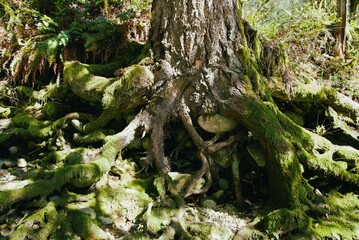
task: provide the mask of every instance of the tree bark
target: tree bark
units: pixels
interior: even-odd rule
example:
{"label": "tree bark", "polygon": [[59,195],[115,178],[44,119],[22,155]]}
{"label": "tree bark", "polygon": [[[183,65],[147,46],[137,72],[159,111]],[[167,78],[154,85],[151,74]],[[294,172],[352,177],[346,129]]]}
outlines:
{"label": "tree bark", "polygon": [[[308,212],[324,214],[326,206],[323,195],[315,193],[314,189],[302,175],[303,171],[314,172],[315,177],[332,178],[357,188],[359,184],[359,151],[354,147],[335,145],[327,139],[298,125],[280,110],[277,103],[284,105],[297,104],[302,113],[309,103],[327,110],[340,131],[345,130],[350,140],[358,141],[359,117],[359,104],[331,89],[313,84],[291,84],[288,72],[281,74],[280,55],[276,48],[258,40],[257,33],[241,17],[239,1],[231,0],[153,0],[152,27],[149,38],[154,60],[129,67],[122,77],[116,80],[97,76],[95,67],[75,61],[65,62],[64,78],[72,92],[82,99],[102,101],[103,112],[97,120],[91,122],[92,116],[72,113],[50,124],[31,117],[24,117],[12,120],[12,126],[23,131],[14,131],[8,136],[0,135],[0,143],[6,143],[10,139],[44,139],[65,128],[70,120],[77,131],[85,133],[86,129],[79,120],[89,121],[90,130],[105,126],[114,113],[134,108],[140,112],[121,132],[105,138],[103,146],[90,162],[74,162],[45,173],[23,188],[0,191],[0,210],[10,207],[14,203],[40,197],[44,199],[56,191],[69,185],[76,188],[90,187],[110,171],[124,148],[141,136],[150,135],[151,144],[147,152],[147,164],[152,160],[160,175],[149,179],[157,189],[163,203],[172,206],[166,195],[173,194],[181,210],[185,207],[183,198],[207,192],[215,180],[215,154],[222,150],[228,150],[225,154],[229,161],[219,167],[232,167],[230,176],[222,176],[233,181],[233,195],[239,205],[243,205],[239,169],[244,161],[251,161],[248,153],[254,158],[247,146],[253,139],[260,146],[265,164],[256,164],[267,171],[269,188],[267,209],[272,210],[263,221],[267,233],[287,233],[293,230],[309,230],[311,221]],[[195,173],[186,173],[176,186],[171,186],[172,156],[167,156],[168,124],[183,125],[197,150],[198,161],[201,165]],[[178,215],[172,218],[170,225],[188,237],[179,220],[184,213],[179,211]],[[91,225],[91,218],[81,215],[86,225]],[[41,212],[53,210],[51,204]],[[146,212],[151,213],[151,205]]]}
{"label": "tree bark", "polygon": [[[237,1],[231,0],[208,1],[182,0],[174,1],[158,0],[153,3],[152,29],[150,37],[155,60],[160,65],[160,69],[157,73],[157,79],[164,81],[175,82],[182,78],[189,78],[189,85],[183,94],[184,101],[189,108],[192,119],[196,119],[201,115],[212,115],[217,113],[235,119],[248,129],[255,137],[261,140],[261,144],[267,156],[270,191],[270,205],[275,208],[280,207],[292,208],[299,205],[299,195],[298,191],[302,178],[298,160],[295,155],[294,146],[284,137],[285,133],[277,119],[260,97],[266,88],[260,86],[258,75],[253,69],[255,63],[245,54],[249,51],[242,21],[239,17]],[[160,172],[166,172],[170,171],[169,163],[165,163],[166,167],[161,167],[159,163],[164,161],[165,157],[155,155],[155,161]],[[205,147],[200,145],[199,149]],[[162,145],[159,149],[163,149]]]}
{"label": "tree bark", "polygon": [[345,58],[347,35],[348,22],[350,11],[350,1],[348,0],[337,0],[337,16],[340,20],[336,34],[337,44],[336,51],[336,55],[337,55],[344,59]]}

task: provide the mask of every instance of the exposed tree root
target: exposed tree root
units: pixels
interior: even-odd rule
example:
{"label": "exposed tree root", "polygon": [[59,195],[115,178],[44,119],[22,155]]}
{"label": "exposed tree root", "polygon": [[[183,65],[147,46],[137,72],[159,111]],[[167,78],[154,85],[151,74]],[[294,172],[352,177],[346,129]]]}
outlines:
{"label": "exposed tree root", "polygon": [[11,234],[10,239],[15,240],[19,239],[34,238],[41,240],[45,240],[48,239],[49,235],[54,231],[54,227],[56,227],[56,223],[58,215],[57,211],[53,202],[49,202],[44,208],[40,209],[30,216],[26,218],[24,222]]}
{"label": "exposed tree root", "polygon": [[0,192],[0,209],[6,208],[19,201],[30,200],[37,197],[46,197],[53,193],[54,191],[59,190],[66,184],[70,183],[76,187],[89,187],[98,181],[101,177],[109,172],[122,148],[125,147],[134,139],[137,129],[142,126],[147,130],[150,119],[148,113],[144,112],[138,115],[123,131],[114,135],[107,137],[102,148],[102,152],[96,160],[88,164],[81,164],[69,165],[62,168],[44,173],[44,177],[41,173],[39,179],[28,185],[22,188]]}
{"label": "exposed tree root", "polygon": [[295,86],[288,92],[279,91],[275,90],[272,92],[273,97],[277,97],[288,101],[299,102],[303,102],[322,103],[331,107],[338,112],[344,114],[353,120],[356,125],[359,121],[359,104],[351,99],[333,89],[313,83],[311,84],[302,84]]}

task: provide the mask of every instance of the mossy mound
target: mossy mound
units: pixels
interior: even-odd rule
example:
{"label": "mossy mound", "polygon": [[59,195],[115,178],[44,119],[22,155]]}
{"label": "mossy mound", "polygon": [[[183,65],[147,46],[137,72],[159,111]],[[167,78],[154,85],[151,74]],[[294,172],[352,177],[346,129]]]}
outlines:
{"label": "mossy mound", "polygon": [[102,189],[98,197],[98,202],[100,210],[103,214],[109,217],[117,228],[129,230],[136,221],[136,220],[147,208],[150,203],[153,203],[153,199],[149,197],[146,193],[139,191],[135,189],[123,188],[123,187],[112,189],[114,188],[107,187]]}

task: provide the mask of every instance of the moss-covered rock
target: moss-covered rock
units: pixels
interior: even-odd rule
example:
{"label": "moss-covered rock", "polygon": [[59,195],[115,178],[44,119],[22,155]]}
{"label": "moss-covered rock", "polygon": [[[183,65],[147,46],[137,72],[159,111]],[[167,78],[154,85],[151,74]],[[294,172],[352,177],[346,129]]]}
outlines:
{"label": "moss-covered rock", "polygon": [[98,204],[101,212],[106,215],[110,217],[116,226],[120,228],[129,229],[133,222],[146,210],[149,204],[153,202],[152,198],[151,198],[145,193],[141,191],[134,189],[125,188],[121,187],[114,189],[109,187],[102,189],[98,197]]}
{"label": "moss-covered rock", "polygon": [[191,223],[193,224],[188,224],[187,230],[190,234],[199,238],[200,239],[224,240],[229,239],[227,240],[232,239],[233,235],[233,232],[229,229],[224,226],[222,226],[212,223],[214,224],[208,223]]}
{"label": "moss-covered rock", "polygon": [[199,116],[198,121],[199,124],[201,128],[208,132],[213,133],[217,133],[226,132],[234,129],[238,124],[239,123],[230,118],[223,116],[219,114],[214,114],[216,115],[204,116]]}
{"label": "moss-covered rock", "polygon": [[106,239],[110,239],[110,235],[106,233],[103,229],[100,228],[96,222],[92,219],[90,215],[77,211],[76,214],[71,215],[72,225],[77,235],[81,237],[83,239],[90,239],[97,240]]}
{"label": "moss-covered rock", "polygon": [[227,148],[223,148],[216,152],[211,154],[212,159],[220,166],[224,168],[227,168],[231,166],[231,161],[232,161],[230,157],[229,156],[229,151],[231,151]]}
{"label": "moss-covered rock", "polygon": [[245,226],[245,221],[237,216],[232,216],[224,212],[216,211],[199,207],[188,207],[188,206],[183,209],[161,207],[161,208],[154,207],[146,212],[143,217],[146,224],[147,229],[149,233],[155,235],[167,230],[172,227],[176,230],[175,235],[179,238],[191,236],[191,239],[215,239],[228,240],[232,239],[237,231],[241,228]]}
{"label": "moss-covered rock", "polygon": [[247,149],[248,152],[252,157],[255,161],[259,167],[264,167],[266,163],[266,160],[265,155],[258,141],[252,139],[252,141],[248,144]]}

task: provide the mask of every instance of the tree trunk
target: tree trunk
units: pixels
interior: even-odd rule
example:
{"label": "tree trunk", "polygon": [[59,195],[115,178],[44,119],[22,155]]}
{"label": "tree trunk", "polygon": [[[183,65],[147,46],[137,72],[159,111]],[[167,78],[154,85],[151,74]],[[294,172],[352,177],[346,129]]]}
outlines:
{"label": "tree trunk", "polygon": [[[138,63],[123,70],[121,77],[111,79],[97,75],[100,67],[69,60],[64,63],[64,88],[54,93],[61,95],[61,91],[70,91],[84,100],[102,102],[103,113],[95,121],[90,114],[70,113],[53,122],[41,121],[27,114],[13,119],[12,124],[15,130],[0,136],[0,145],[10,142],[55,138],[50,142],[57,142],[70,121],[76,132],[73,139],[86,143],[103,139],[104,143],[97,153],[91,154],[89,162],[68,157],[61,157],[63,164],[59,168],[39,174],[32,183],[20,188],[0,191],[0,210],[8,208],[14,203],[39,198],[45,199],[64,187],[83,188],[92,186],[111,171],[118,171],[130,188],[134,182],[126,180],[127,167],[113,166],[124,164],[121,160],[121,152],[132,142],[146,135],[150,135],[150,145],[147,152],[147,163],[152,161],[160,175],[150,176],[148,185],[154,185],[163,203],[172,206],[167,194],[172,194],[183,211],[184,199],[192,195],[206,193],[215,179],[217,168],[232,167],[230,176],[221,176],[233,181],[233,194],[240,206],[242,202],[241,187],[241,159],[248,153],[267,173],[269,187],[266,211],[270,210],[263,222],[266,232],[278,234],[311,229],[309,213],[327,213],[327,203],[337,207],[333,201],[325,202],[323,195],[314,190],[307,177],[326,179],[331,178],[357,188],[359,184],[359,132],[359,104],[332,89],[312,84],[294,84],[277,47],[271,46],[258,38],[257,33],[241,17],[239,1],[231,0],[153,0],[151,29],[149,40],[153,55],[153,61]],[[197,150],[198,161],[201,165],[195,173],[190,170],[182,175],[176,186],[172,180],[174,168],[171,155],[167,156],[168,125],[174,124],[178,127],[182,124]],[[282,106],[293,104],[303,114],[311,104],[326,110],[334,126],[344,134],[349,146],[336,145],[322,136],[319,131],[309,131],[284,114],[279,108],[279,102]],[[105,129],[101,129],[114,117],[114,113],[127,114],[127,110],[140,110],[134,119],[119,133],[105,137]],[[167,226],[171,225],[178,237],[189,237],[181,222],[182,210],[175,217],[166,213],[171,218]],[[141,209],[134,219],[145,221],[150,217],[152,205],[145,201],[148,210]],[[260,157],[265,160],[259,164],[249,148],[251,141],[258,143]],[[103,232],[96,228],[87,233],[77,233],[84,238],[99,239]],[[56,206],[63,206],[74,200],[66,195],[54,201]],[[92,220],[84,212],[80,212],[81,225],[92,226]],[[222,164],[216,163],[215,156],[223,150],[228,150],[223,158],[228,161]],[[41,222],[46,222],[44,212],[53,212],[52,202],[41,211]],[[98,193],[103,192],[102,185],[98,184]],[[25,236],[31,229],[20,232]],[[102,206],[112,209],[112,204]],[[79,121],[89,122],[86,126]],[[160,226],[167,221],[161,220]],[[64,211],[62,217],[68,216]]]}
{"label": "tree trunk", "polygon": [[336,51],[336,55],[339,56],[344,59],[345,58],[346,44],[347,38],[346,33],[347,35],[348,22],[350,10],[350,1],[348,0],[337,0],[337,16],[340,20],[336,34],[337,44]]}
{"label": "tree trunk", "polygon": [[[191,117],[194,121],[201,115],[210,116],[218,113],[222,116],[237,120],[252,133],[256,138],[260,139],[261,145],[266,154],[270,191],[270,207],[285,207],[292,208],[299,205],[299,191],[302,178],[298,160],[295,155],[294,146],[284,137],[285,133],[277,119],[264,102],[272,100],[260,96],[266,91],[253,67],[255,63],[250,59],[248,46],[243,22],[239,17],[237,2],[224,0],[216,1],[190,1],[184,0],[172,1],[158,0],[153,2],[153,20],[150,38],[156,62],[160,63],[160,70],[157,74],[158,79],[171,82],[177,82],[184,78],[188,80],[183,83],[188,85],[182,94],[184,99],[185,105],[189,107]],[[164,156],[154,153],[154,157],[160,172],[166,172],[170,171],[169,163]],[[155,146],[159,139],[155,136],[153,142]],[[199,144],[198,149],[205,148]],[[163,149],[162,142],[159,149]]]}

